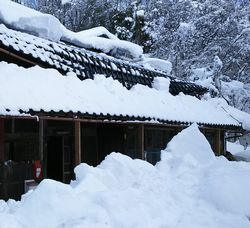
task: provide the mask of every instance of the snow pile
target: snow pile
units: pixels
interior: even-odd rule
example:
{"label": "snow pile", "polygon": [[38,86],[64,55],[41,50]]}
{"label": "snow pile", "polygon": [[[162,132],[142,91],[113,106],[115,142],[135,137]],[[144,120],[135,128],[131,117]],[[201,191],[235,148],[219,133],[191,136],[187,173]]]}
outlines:
{"label": "snow pile", "polygon": [[73,36],[79,37],[79,40],[82,36],[83,38],[87,38],[100,37],[107,38],[113,40],[119,40],[116,36],[109,32],[105,27],[100,26],[98,27],[93,28],[86,30],[81,31],[73,34],[75,35]]}
{"label": "snow pile", "polygon": [[77,179],[69,185],[50,180],[45,180],[34,190],[23,196],[19,203],[12,200],[6,202],[0,201],[0,227],[26,228],[30,227],[37,228],[70,228],[91,227],[152,228],[168,227],[183,228],[223,228],[227,227],[234,228],[247,228],[250,224],[249,218],[250,214],[250,199],[249,195],[250,187],[249,179],[250,175],[250,163],[228,162],[224,157],[215,158],[207,141],[195,124],[178,134],[170,143],[166,150],[162,152],[164,158],[155,166],[141,160],[134,160],[121,154],[115,153],[110,154],[98,167],[94,168],[84,164],[79,165],[75,170]]}
{"label": "snow pile", "polygon": [[154,77],[154,80],[152,84],[152,87],[159,91],[168,92],[169,92],[170,80],[169,78],[160,77],[156,77],[155,79]]}
{"label": "snow pile", "polygon": [[0,22],[4,23],[12,28],[28,32],[34,35],[47,39],[54,41],[59,41],[63,33],[63,27],[58,19],[53,16],[48,14],[44,14],[24,6],[13,2],[9,0],[0,0]]}
{"label": "snow pile", "polygon": [[233,142],[227,142],[227,151],[228,151],[234,155],[234,156],[237,160],[241,160],[245,161],[250,162],[250,147],[249,145],[246,149],[246,151],[243,146],[238,143],[240,142],[231,143]]}
{"label": "snow pile", "polygon": [[[215,107],[207,101],[202,101],[195,97],[182,94],[174,96],[167,92],[160,89],[152,89],[146,86],[137,84],[129,90],[116,80],[111,77],[107,78],[102,75],[96,75],[94,80],[90,79],[80,81],[73,72],[67,76],[62,76],[58,71],[51,69],[43,69],[37,66],[27,69],[11,64],[0,62],[0,103],[2,108],[9,111],[9,115],[14,115],[20,110],[28,112],[31,108],[35,111],[43,110],[47,112],[53,111],[76,112],[86,113],[90,114],[117,115],[141,117],[171,121],[190,122],[196,122],[200,123],[233,125],[240,126],[238,122],[227,113],[219,107]],[[168,84],[167,80],[164,84],[166,89]]]}
{"label": "snow pile", "polygon": [[169,61],[156,58],[154,58],[144,57],[142,61],[139,62],[139,64],[140,64],[146,68],[150,70],[158,70],[164,72],[169,75],[171,74],[172,69],[172,65]]}
{"label": "snow pile", "polygon": [[83,31],[76,33],[65,29],[64,33],[62,37],[62,40],[76,45],[83,48],[90,49],[99,50],[105,53],[115,55],[120,52],[127,52],[128,57],[132,58],[139,59],[142,57],[143,51],[142,47],[133,43],[119,39],[108,31],[108,30],[102,27],[99,27]]}

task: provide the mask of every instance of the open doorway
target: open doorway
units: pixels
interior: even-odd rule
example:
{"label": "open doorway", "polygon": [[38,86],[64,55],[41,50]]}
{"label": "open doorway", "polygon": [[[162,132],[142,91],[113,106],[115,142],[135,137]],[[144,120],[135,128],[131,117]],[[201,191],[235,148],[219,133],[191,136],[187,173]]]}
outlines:
{"label": "open doorway", "polygon": [[63,181],[63,138],[60,136],[52,136],[48,138],[47,145],[47,178],[48,178],[59,181]]}

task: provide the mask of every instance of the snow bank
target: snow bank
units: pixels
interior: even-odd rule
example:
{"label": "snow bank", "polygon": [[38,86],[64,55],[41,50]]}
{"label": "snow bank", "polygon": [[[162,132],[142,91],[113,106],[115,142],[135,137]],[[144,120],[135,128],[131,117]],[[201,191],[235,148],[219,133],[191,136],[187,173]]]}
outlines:
{"label": "snow bank", "polygon": [[0,228],[26,228],[30,227],[37,228],[78,228],[82,227],[139,228],[143,227],[148,228],[172,227],[179,228],[222,228],[226,227],[235,228],[247,228],[250,224],[249,218],[250,214],[250,199],[249,195],[250,187],[249,179],[250,175],[250,163],[230,162],[222,158],[216,158],[212,155],[211,150],[205,138],[194,124],[177,135],[169,144],[166,150],[162,152],[163,159],[155,166],[141,160],[134,160],[121,154],[115,153],[110,154],[98,167],[94,168],[84,164],[79,165],[75,170],[77,179],[69,185],[50,180],[45,180],[34,190],[23,196],[19,203],[12,200],[6,202],[0,200]]}
{"label": "snow bank", "polygon": [[238,143],[240,142],[231,143],[233,142],[227,142],[227,151],[228,151],[233,154],[236,159],[238,160],[250,162],[250,147],[249,145],[246,149],[246,151],[243,146]]}
{"label": "snow bank", "polygon": [[166,91],[154,89],[141,85],[136,85],[129,90],[116,80],[111,77],[107,78],[102,75],[96,75],[94,80],[90,79],[81,81],[72,73],[65,77],[61,75],[58,71],[51,69],[43,69],[37,66],[27,69],[11,64],[0,62],[0,103],[4,110],[10,110],[9,115],[13,115],[20,110],[27,111],[30,109],[37,111],[43,110],[48,112],[52,111],[77,112],[93,114],[133,116],[172,121],[205,123],[212,124],[238,125],[240,124],[227,113],[219,107],[215,107],[206,101],[200,101],[198,98],[181,94],[174,96]]}
{"label": "snow bank", "polygon": [[44,14],[24,6],[13,2],[9,0],[0,0],[0,22],[4,23],[12,28],[25,31],[37,36],[54,41],[59,41],[62,35],[63,31],[63,27],[58,19],[53,16],[48,14]]}

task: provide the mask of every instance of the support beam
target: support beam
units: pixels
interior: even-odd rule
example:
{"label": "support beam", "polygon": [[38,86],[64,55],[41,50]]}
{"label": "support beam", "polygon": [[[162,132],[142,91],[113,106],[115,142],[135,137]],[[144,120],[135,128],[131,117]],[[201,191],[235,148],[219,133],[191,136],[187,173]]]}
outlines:
{"label": "support beam", "polygon": [[139,127],[139,151],[141,155],[141,159],[143,160],[145,159],[144,148],[144,124],[140,124]]}
{"label": "support beam", "polygon": [[220,130],[216,130],[215,139],[215,152],[217,156],[219,156],[223,153],[222,152],[221,150],[222,150],[221,146],[222,148],[221,143],[221,132]]}
{"label": "support beam", "polygon": [[4,162],[4,119],[0,118],[0,163],[3,162]]}
{"label": "support beam", "polygon": [[76,121],[74,122],[75,134],[75,164],[76,166],[80,164],[81,162],[81,123],[80,121]]}
{"label": "support beam", "polygon": [[44,161],[44,121],[43,119],[39,119],[39,157],[42,162]]}

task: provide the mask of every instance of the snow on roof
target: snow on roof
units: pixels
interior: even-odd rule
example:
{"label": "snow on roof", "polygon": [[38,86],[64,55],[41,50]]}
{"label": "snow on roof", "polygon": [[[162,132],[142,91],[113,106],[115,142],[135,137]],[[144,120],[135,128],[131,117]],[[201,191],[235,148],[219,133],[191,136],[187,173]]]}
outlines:
{"label": "snow on roof", "polygon": [[213,106],[222,108],[225,112],[226,112],[233,118],[242,124],[242,127],[246,130],[250,131],[250,114],[235,108],[227,104],[227,102],[223,99],[216,98],[212,99],[209,99],[208,102],[210,102]]}
{"label": "snow on roof", "polygon": [[166,60],[155,58],[144,57],[142,61],[139,62],[139,64],[140,64],[146,68],[152,70],[158,70],[164,72],[168,75],[170,75],[172,70],[172,63]]}
{"label": "snow on roof", "polygon": [[[89,49],[95,49],[103,52],[107,54],[116,54],[118,49],[122,50],[130,54],[124,57],[139,59],[143,55],[143,50],[140,46],[124,40],[119,40],[115,35],[111,34],[108,30],[103,27],[99,27],[84,31],[76,33],[71,31],[67,29],[62,25],[58,19],[51,15],[42,13],[29,8],[19,4],[13,2],[9,0],[0,0],[0,24],[1,22],[10,27],[19,30],[24,31],[42,38],[58,42],[58,41],[63,40],[71,43],[78,46]],[[99,37],[104,36],[106,37]]]}
{"label": "snow on roof", "polygon": [[143,118],[148,118],[152,120],[173,121],[188,123],[196,122],[200,124],[223,125],[227,125],[240,126],[240,124],[221,108],[212,106],[209,102],[201,101],[195,97],[189,96],[182,94],[175,96],[161,89],[151,89],[145,86],[140,85],[136,85],[129,90],[124,87],[117,81],[111,78],[106,78],[101,75],[96,75],[94,80],[85,80],[81,82],[74,75],[63,76],[55,70],[49,69],[44,69],[37,66],[27,69],[3,62],[0,62],[0,100],[2,115],[6,115],[6,109],[10,115],[15,115],[20,110],[27,112],[31,109],[37,112],[44,110],[44,112],[80,112],[81,114],[98,115],[125,116]]}
{"label": "snow on roof", "polygon": [[0,0],[0,22],[1,22],[15,29],[25,31],[40,37],[55,41],[59,41],[61,37],[64,30],[59,20],[53,16],[48,14],[44,14],[24,6],[16,3],[9,0]]}
{"label": "snow on roof", "polygon": [[[55,68],[64,74],[74,71],[81,80],[89,78],[93,78],[94,74],[104,74],[112,77],[120,81],[125,87],[130,88],[135,84],[142,84],[151,87],[153,79],[156,77],[170,77],[162,72],[146,69],[135,63],[117,59],[80,48],[70,46],[63,43],[62,42],[58,43],[50,41],[25,33],[6,28],[4,25],[0,24],[0,48],[6,51],[31,61],[41,66]],[[193,83],[186,82],[177,80],[171,77],[170,92],[175,95],[181,92],[195,96],[206,93],[206,89]]]}
{"label": "snow on roof", "polygon": [[115,40],[119,40],[118,37],[109,32],[105,27],[100,26],[98,27],[93,28],[86,30],[85,30],[75,33],[77,36],[83,37],[87,37],[85,38],[90,37],[88,38],[94,37],[98,37],[105,36],[110,39]]}
{"label": "snow on roof", "polygon": [[[120,51],[125,51],[130,55],[125,57],[139,59],[142,57],[143,51],[142,47],[136,44],[123,40],[118,39],[117,37],[112,34],[106,29],[103,27],[97,27],[92,29],[79,32],[76,33],[69,30],[65,29],[64,33],[62,37],[62,40],[87,49],[92,49],[101,51],[105,53],[115,55],[117,51],[122,50]],[[100,36],[105,36],[108,38],[102,37]]]}

